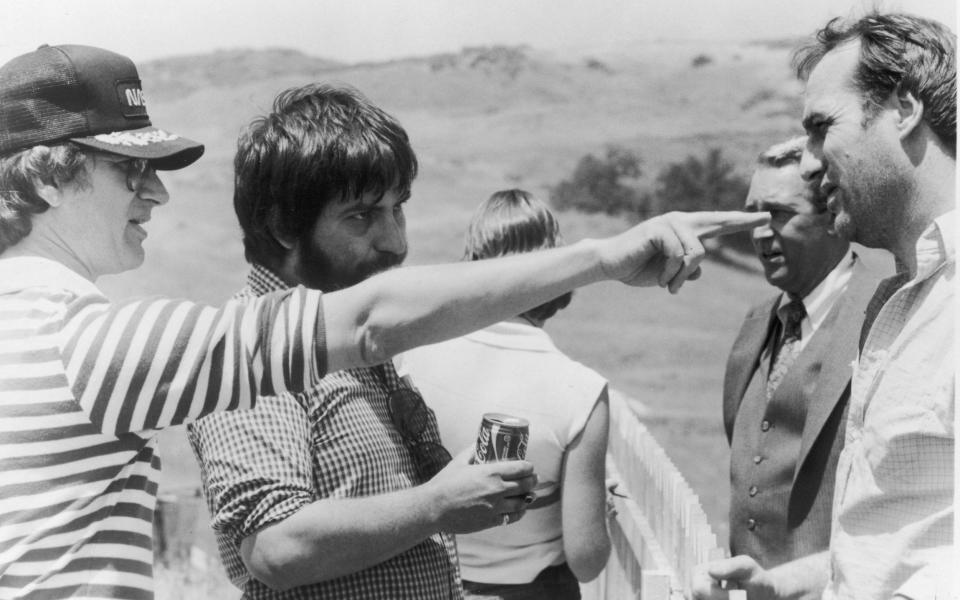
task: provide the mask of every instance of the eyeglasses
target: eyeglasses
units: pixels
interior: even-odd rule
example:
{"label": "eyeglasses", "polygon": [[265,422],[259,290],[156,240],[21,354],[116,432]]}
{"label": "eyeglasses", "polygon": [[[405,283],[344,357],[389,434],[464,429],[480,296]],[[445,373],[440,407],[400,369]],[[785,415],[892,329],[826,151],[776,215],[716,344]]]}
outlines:
{"label": "eyeglasses", "polygon": [[418,475],[423,482],[430,480],[451,461],[452,455],[437,441],[428,439],[426,434],[430,419],[430,412],[421,395],[415,390],[408,388],[397,388],[389,391],[388,402],[389,414],[394,425],[405,441],[413,456]]}
{"label": "eyeglasses", "polygon": [[128,190],[133,191],[139,190],[150,173],[155,171],[146,159],[132,159],[124,161],[126,170],[126,183]]}
{"label": "eyeglasses", "polygon": [[112,160],[108,158],[106,162],[125,173],[126,182],[126,186],[129,191],[138,191],[142,186],[149,175],[155,171],[147,159],[133,158],[118,160]]}

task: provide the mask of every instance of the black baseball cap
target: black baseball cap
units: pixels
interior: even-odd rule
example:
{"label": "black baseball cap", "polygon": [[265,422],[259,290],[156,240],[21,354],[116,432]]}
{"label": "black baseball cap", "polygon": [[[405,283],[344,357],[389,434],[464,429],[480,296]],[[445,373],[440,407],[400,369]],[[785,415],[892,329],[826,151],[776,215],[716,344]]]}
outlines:
{"label": "black baseball cap", "polygon": [[104,49],[81,45],[42,46],[34,51],[12,59],[0,68],[0,156],[40,145],[50,145],[70,141],[86,147],[130,157],[148,159],[155,168],[163,170],[181,169],[196,161],[203,153],[204,145],[153,126],[148,115],[140,79],[135,65],[129,58]]}

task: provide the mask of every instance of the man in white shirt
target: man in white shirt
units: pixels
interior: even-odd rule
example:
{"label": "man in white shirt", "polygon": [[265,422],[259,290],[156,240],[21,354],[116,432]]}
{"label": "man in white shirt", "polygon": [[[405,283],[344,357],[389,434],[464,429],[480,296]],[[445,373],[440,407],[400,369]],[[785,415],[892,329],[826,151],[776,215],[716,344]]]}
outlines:
{"label": "man in white shirt", "polygon": [[[899,275],[883,282],[869,305],[861,338],[861,355],[854,369],[844,448],[838,464],[829,554],[816,555],[829,570],[824,598],[946,598],[955,596],[954,504],[955,368],[954,319],[956,156],[956,36],[941,24],[908,15],[872,13],[851,24],[833,20],[817,34],[816,42],[799,50],[795,58],[798,76],[806,82],[803,123],[810,139],[801,161],[803,177],[820,182],[837,231],[851,241],[893,252]],[[821,590],[798,570],[760,571],[741,561],[738,575],[751,598],[817,596]]]}
{"label": "man in white shirt", "polygon": [[872,14],[849,26],[831,22],[818,36],[818,44],[798,52],[798,73],[807,80],[803,122],[811,139],[801,165],[804,177],[819,178],[839,234],[867,246],[884,248],[896,255],[898,275],[882,284],[867,310],[860,359],[854,370],[845,446],[838,466],[830,556],[830,580],[824,597],[946,597],[950,592],[953,542],[955,366],[953,338],[956,140],[956,36],[941,24],[906,15]]}

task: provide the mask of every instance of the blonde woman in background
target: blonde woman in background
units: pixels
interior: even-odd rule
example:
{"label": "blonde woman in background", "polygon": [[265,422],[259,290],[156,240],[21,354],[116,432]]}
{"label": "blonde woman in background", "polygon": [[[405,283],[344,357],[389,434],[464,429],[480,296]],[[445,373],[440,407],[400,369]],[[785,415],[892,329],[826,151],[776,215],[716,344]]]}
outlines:
{"label": "blonde woman in background", "polygon": [[[408,374],[435,412],[445,446],[458,449],[474,444],[483,413],[504,413],[529,420],[531,429],[526,459],[534,464],[539,478],[538,498],[529,506],[524,520],[488,531],[456,536],[466,598],[535,599],[580,599],[579,582],[593,580],[605,566],[611,548],[605,522],[604,461],[608,429],[607,383],[599,374],[562,354],[543,329],[544,322],[570,303],[570,292],[515,317],[456,339],[410,351],[398,359],[400,373]],[[560,245],[559,224],[544,203],[522,189],[497,192],[479,206],[469,227],[464,260],[474,261]]]}

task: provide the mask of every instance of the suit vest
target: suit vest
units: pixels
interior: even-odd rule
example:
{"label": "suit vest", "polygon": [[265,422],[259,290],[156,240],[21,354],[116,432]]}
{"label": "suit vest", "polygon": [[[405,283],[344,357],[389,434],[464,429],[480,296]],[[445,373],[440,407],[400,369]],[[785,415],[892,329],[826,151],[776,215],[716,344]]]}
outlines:
{"label": "suit vest", "polygon": [[[765,390],[770,364],[758,365],[744,395],[737,416],[731,443],[731,456],[740,458],[731,461],[731,486],[730,539],[732,553],[751,555],[767,568],[828,547],[834,470],[827,469],[826,481],[817,482],[823,487],[813,500],[812,506],[798,507],[794,514],[784,510],[790,503],[810,397],[798,383],[797,370],[805,371],[803,356],[805,349],[768,403]],[[845,403],[840,404],[821,435],[835,435]],[[796,529],[799,525],[805,530],[801,536]]]}

